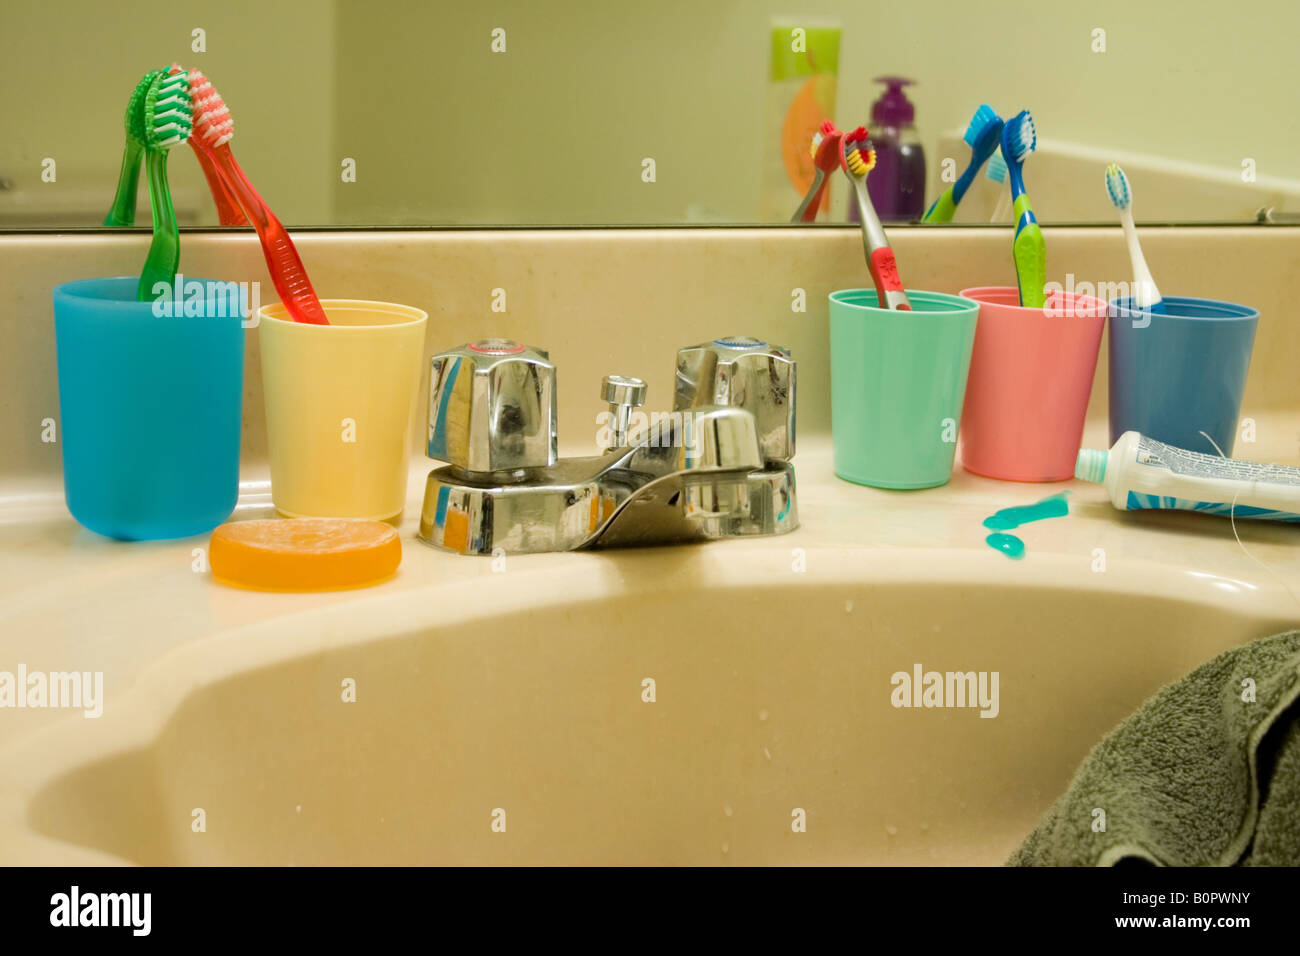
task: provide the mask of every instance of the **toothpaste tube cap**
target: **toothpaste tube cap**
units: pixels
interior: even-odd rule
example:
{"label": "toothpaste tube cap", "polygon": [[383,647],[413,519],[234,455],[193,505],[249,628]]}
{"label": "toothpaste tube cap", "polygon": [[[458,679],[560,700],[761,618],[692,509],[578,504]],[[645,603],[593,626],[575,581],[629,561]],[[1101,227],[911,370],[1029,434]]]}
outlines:
{"label": "toothpaste tube cap", "polygon": [[1081,449],[1076,460],[1075,477],[1090,482],[1100,483],[1104,482],[1108,460],[1108,450]]}

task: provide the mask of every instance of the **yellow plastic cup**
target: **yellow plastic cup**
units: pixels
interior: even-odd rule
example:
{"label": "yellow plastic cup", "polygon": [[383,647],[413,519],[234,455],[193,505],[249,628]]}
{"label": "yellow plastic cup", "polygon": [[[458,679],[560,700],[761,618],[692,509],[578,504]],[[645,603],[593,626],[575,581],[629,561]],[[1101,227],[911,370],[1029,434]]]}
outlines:
{"label": "yellow plastic cup", "polygon": [[416,407],[428,313],[410,306],[376,301],[333,299],[320,302],[331,324],[319,325],[293,322],[280,302],[259,309],[259,335],[273,502],[278,512],[291,517],[333,517],[390,520],[401,514],[405,503],[413,417]]}

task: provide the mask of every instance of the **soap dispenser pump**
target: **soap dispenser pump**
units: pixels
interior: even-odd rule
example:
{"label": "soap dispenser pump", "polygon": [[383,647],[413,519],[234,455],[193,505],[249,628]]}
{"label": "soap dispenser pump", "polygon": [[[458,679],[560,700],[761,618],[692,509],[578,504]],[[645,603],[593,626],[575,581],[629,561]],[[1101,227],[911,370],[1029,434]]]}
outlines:
{"label": "soap dispenser pump", "polygon": [[915,108],[902,88],[914,82],[904,77],[884,76],[873,81],[885,84],[886,89],[871,107],[870,143],[876,152],[876,164],[867,180],[867,187],[873,205],[882,221],[904,222],[919,220],[925,211],[926,164],[923,149],[914,124]]}

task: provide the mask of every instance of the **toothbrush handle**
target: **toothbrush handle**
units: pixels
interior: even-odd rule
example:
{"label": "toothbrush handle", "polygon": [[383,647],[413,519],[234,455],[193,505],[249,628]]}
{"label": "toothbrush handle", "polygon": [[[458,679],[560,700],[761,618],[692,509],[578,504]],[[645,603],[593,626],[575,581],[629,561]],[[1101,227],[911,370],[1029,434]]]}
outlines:
{"label": "toothbrush handle", "polygon": [[969,189],[987,156],[982,158],[980,154],[973,151],[972,156],[965,169],[951,188],[952,194],[952,200],[955,207],[960,203]]}
{"label": "toothbrush handle", "polygon": [[[1012,181],[1019,181],[1021,188],[1019,194],[1013,189],[1013,212],[1017,223],[1013,241],[1013,257],[1016,267],[1021,306],[1039,308],[1045,304],[1045,244],[1041,231],[1031,207],[1028,194],[1024,190],[1022,181],[1015,176]],[[1013,173],[1018,171],[1012,167]]]}
{"label": "toothbrush handle", "polygon": [[236,162],[227,143],[209,152],[219,173],[258,234],[272,281],[283,303],[294,321],[325,325],[329,323],[288,232],[257,193]]}
{"label": "toothbrush handle", "polygon": [[1013,241],[1013,257],[1016,269],[1021,306],[1040,308],[1045,305],[1045,246],[1040,227],[1032,219],[1018,231]]}
{"label": "toothbrush handle", "polygon": [[137,289],[137,300],[143,302],[154,299],[154,287],[158,282],[170,286],[174,281],[179,261],[179,240],[176,220],[167,179],[167,150],[148,149],[146,158],[153,226],[153,236]]}
{"label": "toothbrush handle", "polygon": [[881,307],[893,310],[911,311],[911,306],[898,273],[895,257],[886,235],[871,203],[863,180],[855,178],[853,183],[860,216],[864,248],[870,273],[877,292],[878,303]]}
{"label": "toothbrush handle", "polygon": [[814,180],[790,222],[813,222],[819,210],[820,202],[828,179],[824,171],[818,168],[815,173]]}
{"label": "toothbrush handle", "polygon": [[1008,179],[1010,192],[1013,202],[1019,198],[1026,190],[1022,173],[1023,164],[1018,162],[1008,161]]}
{"label": "toothbrush handle", "polygon": [[248,221],[226,186],[208,153],[191,137],[188,141],[208,183],[218,213],[220,226],[240,226],[247,225]]}
{"label": "toothbrush handle", "polygon": [[911,307],[898,273],[895,257],[891,246],[882,246],[872,251],[869,258],[870,270],[880,303],[891,310],[911,311]]}
{"label": "toothbrush handle", "polygon": [[949,187],[938,197],[924,215],[922,222],[951,222],[955,214],[957,202],[953,188]]}
{"label": "toothbrush handle", "polygon": [[1135,278],[1133,296],[1133,303],[1140,308],[1164,314],[1165,310],[1161,296],[1155,284],[1142,252],[1131,209],[1123,209],[1121,217]]}
{"label": "toothbrush handle", "polygon": [[134,226],[140,169],[143,150],[141,146],[129,140],[125,144],[117,190],[113,204],[103,223],[106,226]]}

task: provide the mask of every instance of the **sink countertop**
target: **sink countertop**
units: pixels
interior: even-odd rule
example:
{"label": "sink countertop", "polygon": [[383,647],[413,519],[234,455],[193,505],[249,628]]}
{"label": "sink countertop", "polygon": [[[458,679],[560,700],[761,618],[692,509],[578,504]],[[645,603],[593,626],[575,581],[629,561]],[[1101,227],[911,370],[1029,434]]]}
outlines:
{"label": "sink countertop", "polygon": [[[1066,589],[1137,592],[1182,597],[1300,621],[1300,528],[1275,523],[1237,521],[1207,516],[1169,512],[1119,512],[1111,507],[1101,486],[1080,481],[1028,485],[978,477],[957,468],[947,486],[919,491],[884,491],[851,484],[833,476],[829,435],[803,436],[796,460],[801,528],[790,535],[656,549],[508,556],[503,569],[490,558],[470,558],[437,551],[414,537],[429,461],[414,459],[402,527],[403,564],[395,577],[370,589],[306,594],[257,592],[218,585],[195,565],[208,536],[156,543],[117,543],[80,528],[64,508],[61,488],[0,490],[0,671],[103,671],[106,700],[125,695],[145,669],[178,647],[221,638],[223,633],[307,611],[350,606],[346,621],[363,620],[369,609],[388,618],[410,604],[384,598],[426,589],[431,607],[458,600],[458,587],[488,575],[500,575],[503,608],[563,600],[567,583],[582,575],[584,595],[690,585],[730,584],[762,574],[844,572],[840,555],[854,553],[854,567],[877,577],[998,583],[1031,580]],[[1016,532],[1026,543],[1026,556],[1016,562],[986,546],[983,519],[1000,508],[1029,503],[1063,490],[1070,492],[1070,515],[1025,525]],[[1237,444],[1239,457],[1300,465],[1300,415],[1258,419],[1256,444]],[[79,711],[0,709],[0,747],[39,729]],[[272,516],[264,467],[246,467],[236,519]],[[1105,446],[1105,420],[1091,422],[1085,433],[1085,447]],[[1105,571],[1095,570],[1104,551]]]}

